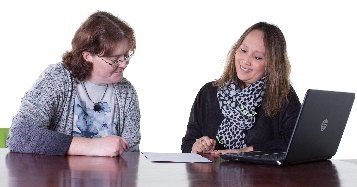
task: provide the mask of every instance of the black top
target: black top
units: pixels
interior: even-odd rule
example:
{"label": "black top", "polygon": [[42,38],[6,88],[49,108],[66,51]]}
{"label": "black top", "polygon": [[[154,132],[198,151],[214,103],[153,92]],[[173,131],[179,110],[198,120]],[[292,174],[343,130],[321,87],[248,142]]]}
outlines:
{"label": "black top", "polygon": [[[279,113],[274,118],[267,117],[263,108],[263,104],[256,109],[257,114],[255,123],[253,127],[246,132],[247,146],[253,146],[254,151],[286,151],[288,145],[298,117],[301,106],[299,99],[292,87],[288,96],[288,100],[283,103]],[[202,87],[196,97],[192,107],[188,124],[186,134],[182,139],[181,149],[183,153],[191,152],[192,147],[195,141],[203,136],[207,136],[212,139],[216,139],[218,129],[224,117],[219,106],[217,95],[217,88],[212,85],[213,82],[209,82]],[[217,141],[215,149],[224,149]]]}

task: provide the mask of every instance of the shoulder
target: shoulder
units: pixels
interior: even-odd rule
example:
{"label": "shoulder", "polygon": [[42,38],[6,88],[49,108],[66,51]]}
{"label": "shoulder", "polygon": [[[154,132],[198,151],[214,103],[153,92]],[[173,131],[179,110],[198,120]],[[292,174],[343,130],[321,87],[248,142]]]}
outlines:
{"label": "shoulder", "polygon": [[69,74],[69,70],[66,69],[62,63],[63,62],[57,62],[59,63],[51,64],[47,67],[45,71],[55,73],[66,73],[68,72]]}
{"label": "shoulder", "polygon": [[63,66],[62,62],[60,62],[58,63],[49,65],[42,73],[40,76],[41,77],[47,77],[45,78],[51,77],[51,81],[53,79],[55,80],[67,78],[70,76],[70,72]]}
{"label": "shoulder", "polygon": [[120,94],[131,95],[137,95],[137,93],[133,85],[129,80],[124,77],[123,77],[121,81],[112,85],[114,85],[114,88],[118,89]]}
{"label": "shoulder", "polygon": [[214,83],[213,81],[205,83],[203,86],[202,86],[197,94],[196,98],[198,99],[207,101],[208,100],[214,100],[217,96],[217,87],[212,84]]}
{"label": "shoulder", "polygon": [[200,92],[209,92],[209,93],[213,92],[217,92],[217,88],[218,87],[214,86],[214,81],[209,81],[211,82],[208,82],[201,87]]}
{"label": "shoulder", "polygon": [[129,80],[124,77],[123,77],[121,81],[115,84],[117,86],[121,89],[127,89],[134,90],[134,87]]}
{"label": "shoulder", "polygon": [[131,82],[127,79],[124,77],[123,77],[121,81],[116,84],[127,86],[132,86]]}

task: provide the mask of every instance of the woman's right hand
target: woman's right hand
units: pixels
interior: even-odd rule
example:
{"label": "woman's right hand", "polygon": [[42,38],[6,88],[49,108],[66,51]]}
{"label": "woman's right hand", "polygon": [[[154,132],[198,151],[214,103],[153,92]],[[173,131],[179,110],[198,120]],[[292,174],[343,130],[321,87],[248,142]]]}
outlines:
{"label": "woman's right hand", "polygon": [[193,144],[191,152],[194,153],[208,153],[214,150],[215,149],[216,141],[213,139],[208,138],[210,137],[204,136],[195,140],[197,141]]}
{"label": "woman's right hand", "polygon": [[68,155],[76,155],[97,156],[119,156],[125,152],[125,151],[128,147],[128,142],[125,138],[117,136],[106,136],[108,137],[98,138],[93,138],[73,137],[73,139],[69,149],[67,152]]}
{"label": "woman's right hand", "polygon": [[128,147],[128,141],[124,138],[117,136],[107,136],[107,137],[91,139],[92,141],[93,139],[93,146],[97,147],[93,150],[94,152],[94,156],[119,156],[125,152],[125,151]]}

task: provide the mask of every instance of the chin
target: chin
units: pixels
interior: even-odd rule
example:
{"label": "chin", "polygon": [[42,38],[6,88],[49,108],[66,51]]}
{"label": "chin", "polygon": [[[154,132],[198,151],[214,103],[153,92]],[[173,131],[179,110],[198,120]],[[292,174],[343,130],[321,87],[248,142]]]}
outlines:
{"label": "chin", "polygon": [[117,78],[112,78],[111,81],[113,83],[118,83],[122,81],[123,77],[115,77]]}
{"label": "chin", "polygon": [[244,82],[247,80],[249,79],[247,77],[242,75],[242,73],[238,74],[237,72],[237,75],[238,79]]}

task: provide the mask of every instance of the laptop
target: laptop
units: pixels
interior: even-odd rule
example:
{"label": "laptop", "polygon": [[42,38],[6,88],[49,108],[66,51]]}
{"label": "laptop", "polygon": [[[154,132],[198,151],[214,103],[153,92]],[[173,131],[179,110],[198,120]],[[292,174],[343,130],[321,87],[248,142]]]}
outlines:
{"label": "laptop", "polygon": [[286,152],[281,153],[252,151],[253,152],[231,153],[219,155],[221,158],[228,161],[234,161],[260,164],[279,165],[289,165],[309,162],[330,159],[336,154],[342,136],[355,98],[355,93],[341,92],[309,89],[306,93],[293,133]]}

